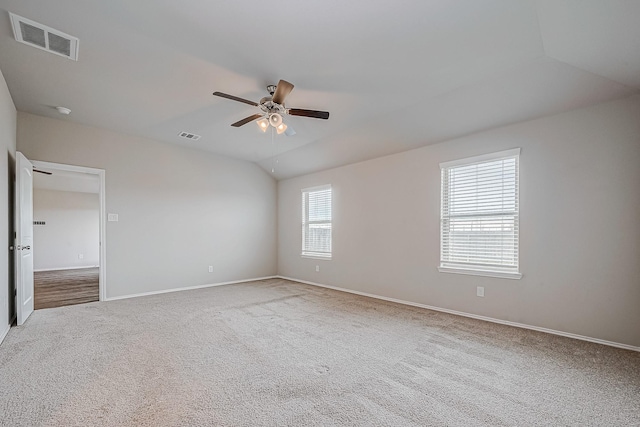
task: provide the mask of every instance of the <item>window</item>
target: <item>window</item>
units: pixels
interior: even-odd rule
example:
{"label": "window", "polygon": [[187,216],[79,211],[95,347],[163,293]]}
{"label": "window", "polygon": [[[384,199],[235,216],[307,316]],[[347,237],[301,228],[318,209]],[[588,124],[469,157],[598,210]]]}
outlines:
{"label": "window", "polygon": [[519,199],[519,158],[520,148],[441,164],[441,258],[439,271],[511,278],[520,278],[518,261]]}
{"label": "window", "polygon": [[332,197],[331,185],[302,189],[302,256],[326,258],[330,259],[332,250],[332,211],[331,207]]}

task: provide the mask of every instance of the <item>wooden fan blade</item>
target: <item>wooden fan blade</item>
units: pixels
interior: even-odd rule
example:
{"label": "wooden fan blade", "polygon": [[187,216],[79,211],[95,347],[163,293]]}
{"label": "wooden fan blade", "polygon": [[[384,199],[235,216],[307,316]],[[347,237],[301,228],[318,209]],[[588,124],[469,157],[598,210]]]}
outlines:
{"label": "wooden fan blade", "polygon": [[239,127],[244,125],[257,119],[263,117],[263,115],[261,114],[255,114],[239,121],[235,123],[231,124],[231,126],[235,127]]}
{"label": "wooden fan blade", "polygon": [[259,105],[255,102],[245,99],[241,98],[231,95],[219,92],[214,92],[213,95],[240,102],[254,106],[258,106]]}
{"label": "wooden fan blade", "polygon": [[308,117],[322,119],[328,119],[330,114],[329,112],[323,111],[310,110],[302,109],[296,109],[292,108],[292,109],[287,110],[289,115]]}
{"label": "wooden fan blade", "polygon": [[288,95],[293,89],[294,85],[281,79],[277,85],[276,90],[272,98],[272,102],[282,105],[285,99]]}

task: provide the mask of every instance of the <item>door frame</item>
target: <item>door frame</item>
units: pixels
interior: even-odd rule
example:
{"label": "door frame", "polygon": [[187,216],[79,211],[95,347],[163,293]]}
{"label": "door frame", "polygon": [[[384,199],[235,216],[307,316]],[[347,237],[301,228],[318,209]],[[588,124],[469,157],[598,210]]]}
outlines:
{"label": "door frame", "polygon": [[97,175],[99,182],[99,274],[99,301],[106,301],[107,297],[106,264],[106,206],[105,183],[105,170],[101,169],[79,166],[63,164],[42,161],[30,160],[34,167],[38,169],[53,170],[76,172]]}

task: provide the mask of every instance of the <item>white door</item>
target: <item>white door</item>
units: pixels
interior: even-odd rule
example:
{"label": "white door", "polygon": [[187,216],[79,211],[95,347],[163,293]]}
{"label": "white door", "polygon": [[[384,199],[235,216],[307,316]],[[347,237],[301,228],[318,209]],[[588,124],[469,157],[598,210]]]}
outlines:
{"label": "white door", "polygon": [[16,256],[17,318],[17,324],[22,325],[34,310],[34,284],[33,259],[33,164],[21,153],[16,151],[16,199],[15,203],[16,215],[16,240],[15,244]]}

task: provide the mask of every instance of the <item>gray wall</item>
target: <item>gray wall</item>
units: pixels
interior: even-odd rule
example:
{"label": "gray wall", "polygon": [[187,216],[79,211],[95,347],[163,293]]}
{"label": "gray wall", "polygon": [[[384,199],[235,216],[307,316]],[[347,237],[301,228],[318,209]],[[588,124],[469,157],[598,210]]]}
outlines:
{"label": "gray wall", "polygon": [[[18,149],[29,159],[106,169],[106,203],[108,212],[119,214],[119,222],[107,222],[106,239],[107,256],[106,265],[108,298],[148,292],[269,276],[276,273],[276,183],[269,175],[255,164],[230,159],[204,152],[20,112],[18,116]],[[208,265],[214,265],[214,273],[208,273]]]}
{"label": "gray wall", "polygon": [[[398,154],[279,182],[278,203],[279,243],[278,271],[280,275],[353,290],[636,346],[640,344],[640,97],[634,97],[493,130]],[[521,195],[520,240],[521,280],[514,280],[438,273],[439,252],[440,162],[508,149],[521,146],[520,168]],[[327,261],[300,258],[301,225],[300,189],[323,184],[333,184],[333,260]],[[485,286],[485,298],[476,297],[476,286]]]}
{"label": "gray wall", "polygon": [[9,246],[13,244],[13,239],[11,235],[13,231],[13,189],[13,178],[15,167],[16,129],[16,110],[4,78],[0,70],[0,202],[3,207],[0,211],[0,342],[5,335],[9,328],[9,324],[13,315],[9,302],[10,298],[13,294],[14,285],[13,280],[13,255],[9,253]]}
{"label": "gray wall", "polygon": [[[91,193],[34,189],[33,198],[33,215],[34,221],[44,221],[46,225],[34,225],[34,271],[43,270],[69,268],[90,267],[99,265],[99,213],[100,203],[98,194]],[[81,253],[83,258],[78,258]]]}

